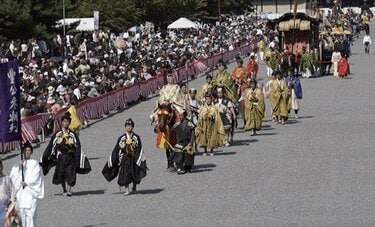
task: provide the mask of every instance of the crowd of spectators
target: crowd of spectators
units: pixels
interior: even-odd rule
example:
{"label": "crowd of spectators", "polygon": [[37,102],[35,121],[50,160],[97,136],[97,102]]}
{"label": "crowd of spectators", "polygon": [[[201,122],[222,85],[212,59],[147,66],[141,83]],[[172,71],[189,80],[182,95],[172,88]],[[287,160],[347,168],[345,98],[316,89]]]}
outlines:
{"label": "crowd of spectators", "polygon": [[1,45],[0,56],[1,60],[17,60],[20,66],[19,71],[22,79],[21,96],[21,116],[24,117],[46,112],[56,113],[73,100],[78,102],[87,98],[95,97],[117,88],[130,85],[153,77],[157,72],[163,68],[167,71],[193,63],[219,52],[227,51],[248,43],[260,35],[274,35],[274,31],[269,31],[261,20],[254,14],[248,14],[237,16],[223,16],[221,24],[205,24],[201,23],[198,29],[192,29],[173,31],[164,31],[158,30],[154,32],[125,35],[121,34],[117,35],[108,31],[82,32],[67,35],[65,40],[58,35],[52,40],[38,39],[30,39],[28,43],[18,40]]}

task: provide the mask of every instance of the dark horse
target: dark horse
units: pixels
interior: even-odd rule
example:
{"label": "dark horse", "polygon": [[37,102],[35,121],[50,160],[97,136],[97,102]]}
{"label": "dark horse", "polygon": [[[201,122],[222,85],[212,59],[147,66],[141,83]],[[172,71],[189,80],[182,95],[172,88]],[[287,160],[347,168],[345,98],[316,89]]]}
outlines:
{"label": "dark horse", "polygon": [[159,148],[164,149],[166,150],[167,164],[167,168],[170,169],[174,169],[174,165],[171,159],[171,150],[170,146],[174,146],[176,143],[176,137],[175,133],[170,130],[175,124],[176,123],[180,121],[178,112],[177,111],[172,109],[171,105],[159,105],[157,113],[157,124],[154,129],[154,132],[157,133],[157,137],[156,146]]}

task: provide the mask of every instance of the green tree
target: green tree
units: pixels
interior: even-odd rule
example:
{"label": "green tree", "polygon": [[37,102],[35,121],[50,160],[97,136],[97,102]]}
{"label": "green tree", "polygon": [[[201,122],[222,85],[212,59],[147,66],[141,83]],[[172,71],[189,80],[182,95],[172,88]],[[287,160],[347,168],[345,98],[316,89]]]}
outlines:
{"label": "green tree", "polygon": [[[63,0],[26,0],[30,2],[30,15],[32,18],[33,28],[33,32],[34,36],[43,37],[50,37],[55,35],[59,31],[56,26],[57,21],[63,18]],[[74,0],[65,0],[65,13],[67,18],[71,17],[73,12],[77,6],[77,2]]]}
{"label": "green tree", "polygon": [[29,38],[32,34],[32,21],[28,11],[29,7],[27,0],[24,3],[13,0],[2,0],[0,10],[0,42],[2,42],[13,39],[25,39]]}

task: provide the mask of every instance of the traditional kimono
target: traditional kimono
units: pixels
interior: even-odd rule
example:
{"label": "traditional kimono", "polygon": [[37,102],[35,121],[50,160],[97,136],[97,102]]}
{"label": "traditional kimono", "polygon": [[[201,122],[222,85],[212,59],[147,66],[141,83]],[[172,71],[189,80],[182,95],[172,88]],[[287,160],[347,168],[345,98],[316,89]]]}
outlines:
{"label": "traditional kimono", "polygon": [[205,104],[201,108],[199,115],[197,126],[195,130],[198,145],[201,147],[207,147],[207,149],[211,149],[216,148],[222,145],[225,134],[223,125],[218,108],[214,104],[209,105]]}
{"label": "traditional kimono", "polygon": [[226,71],[223,71],[216,74],[213,79],[212,82],[214,89],[218,87],[221,87],[226,90],[225,91],[227,96],[232,102],[236,102],[237,100],[236,92],[234,84],[230,74]]}
{"label": "traditional kimono", "polygon": [[230,110],[230,108],[234,108],[234,104],[228,99],[224,97],[222,98],[218,98],[215,103],[215,106],[217,106],[220,114],[224,129],[227,131],[229,130],[232,124],[232,114]]}
{"label": "traditional kimono", "polygon": [[337,76],[338,78],[338,63],[341,58],[341,53],[339,51],[335,51],[332,53],[331,62],[333,63],[334,69],[334,76]]}
{"label": "traditional kimono", "polygon": [[76,107],[74,105],[70,105],[68,109],[67,110],[70,114],[71,120],[71,124],[70,122],[69,128],[70,130],[76,133],[80,130],[81,122],[77,113]]}
{"label": "traditional kimono", "polygon": [[346,77],[348,75],[349,71],[349,65],[347,59],[344,57],[343,57],[339,60],[337,69],[338,71],[338,76],[342,78]]}
{"label": "traditional kimono", "polygon": [[130,183],[137,184],[141,183],[141,179],[145,177],[147,168],[146,161],[140,137],[134,133],[126,133],[119,137],[113,150],[111,154],[102,171],[103,176],[107,179],[108,183],[118,176],[118,184],[121,186],[128,186]]}
{"label": "traditional kimono", "polygon": [[50,141],[41,158],[40,163],[42,167],[44,175],[47,175],[50,169],[54,166],[56,166],[53,178],[53,184],[63,184],[67,183],[71,186],[74,186],[76,182],[76,174],[86,174],[91,171],[91,167],[87,157],[83,154],[78,136],[73,132],[69,130],[65,133],[61,130],[60,130],[51,137]]}
{"label": "traditional kimono", "polygon": [[197,99],[193,99],[189,98],[188,103],[189,104],[188,111],[188,118],[194,125],[195,126],[197,125],[198,117],[198,111],[200,106]]}
{"label": "traditional kimono", "polygon": [[264,116],[265,108],[263,92],[260,88],[251,89],[253,88],[249,88],[244,91],[244,104],[245,124],[244,129],[247,130],[260,130],[262,125],[262,120]]}
{"label": "traditional kimono", "polygon": [[173,108],[179,112],[181,112],[181,110],[186,108],[186,100],[185,96],[180,88],[177,84],[167,84],[163,86],[163,87],[160,91],[159,95],[160,95],[158,100],[159,104],[163,102],[163,101],[167,101],[171,104]]}
{"label": "traditional kimono", "polygon": [[192,171],[191,170],[194,163],[194,149],[192,145],[194,141],[194,126],[191,122],[186,119],[185,118],[182,122],[174,126],[171,130],[175,133],[176,137],[176,143],[172,149],[172,153],[170,157],[171,161],[175,163],[178,170]]}
{"label": "traditional kimono", "polygon": [[35,214],[37,207],[37,199],[40,199],[44,197],[44,183],[41,170],[37,160],[29,159],[24,162],[23,166],[24,176],[24,181],[27,185],[26,187],[22,187],[22,171],[19,162],[13,166],[10,173],[10,177],[14,186],[16,193],[16,197],[17,203],[19,210],[19,214],[22,225],[26,227],[31,227],[36,226],[36,219]]}
{"label": "traditional kimono", "polygon": [[286,76],[285,81],[289,89],[289,95],[290,93],[288,108],[291,109],[295,110],[299,110],[299,105],[298,101],[300,98],[301,100],[303,96],[302,91],[302,87],[299,78],[296,76],[290,76],[292,77],[287,77]]}
{"label": "traditional kimono", "polygon": [[206,82],[207,83],[203,84],[197,94],[197,98],[200,105],[203,105],[205,99],[204,97],[207,92],[211,92],[211,91],[213,87],[212,83],[210,83],[210,84]]}
{"label": "traditional kimono", "polygon": [[270,88],[271,92],[270,95],[270,99],[272,108],[272,112],[273,116],[280,116],[286,118],[288,117],[288,107],[289,91],[286,83],[284,80],[280,80],[276,79],[271,83]]}
{"label": "traditional kimono", "polygon": [[252,76],[253,78],[257,78],[257,74],[258,72],[259,66],[255,59],[250,59],[247,65],[247,70],[249,74],[249,76]]}
{"label": "traditional kimono", "polygon": [[238,96],[240,96],[243,90],[246,89],[247,85],[248,71],[243,67],[236,67],[232,73],[232,80],[234,81],[237,91],[236,91]]}
{"label": "traditional kimono", "polygon": [[233,134],[234,130],[234,126],[233,117],[235,116],[232,116],[231,108],[235,108],[234,103],[233,105],[232,101],[225,97],[221,98],[217,98],[215,104],[218,108],[223,125],[225,133],[225,138],[223,142],[225,144],[229,143]]}

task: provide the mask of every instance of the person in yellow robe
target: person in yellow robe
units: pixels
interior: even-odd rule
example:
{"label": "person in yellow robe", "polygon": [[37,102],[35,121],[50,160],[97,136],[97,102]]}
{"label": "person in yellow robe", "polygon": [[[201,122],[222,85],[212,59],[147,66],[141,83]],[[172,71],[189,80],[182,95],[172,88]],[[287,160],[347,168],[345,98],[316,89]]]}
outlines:
{"label": "person in yellow robe", "polygon": [[173,110],[179,112],[177,113],[181,113],[183,109],[186,109],[186,100],[185,95],[178,84],[175,83],[174,79],[173,74],[168,74],[167,77],[167,84],[162,87],[159,93],[159,97],[156,104],[155,108],[152,111],[150,116],[150,120],[151,124],[156,121],[157,121],[157,113],[159,109],[159,105],[166,106],[170,105],[172,109]]}
{"label": "person in yellow robe", "polygon": [[78,116],[76,108],[77,102],[75,99],[71,99],[69,106],[67,110],[68,113],[70,114],[71,122],[69,126],[69,129],[77,134],[78,134],[81,127],[81,122],[79,116]]}
{"label": "person in yellow robe", "polygon": [[204,105],[200,108],[199,115],[197,125],[195,131],[197,142],[198,145],[204,149],[204,155],[208,155],[213,156],[214,154],[213,149],[222,146],[225,135],[223,124],[220,115],[218,107],[214,105],[213,100],[211,93],[206,93],[205,97],[205,101]]}
{"label": "person in yellow robe", "polygon": [[276,76],[276,80],[273,81],[270,86],[271,93],[270,94],[270,98],[272,109],[273,114],[276,118],[277,123],[280,123],[285,124],[285,122],[288,118],[288,107],[289,95],[289,91],[288,87],[286,83],[281,77],[281,73],[277,71],[278,72],[275,72]]}
{"label": "person in yellow robe", "polygon": [[206,74],[206,83],[202,85],[199,91],[198,92],[197,97],[199,105],[203,105],[205,102],[205,95],[207,92],[211,93],[212,87],[212,76],[208,74],[207,76]]}
{"label": "person in yellow robe", "polygon": [[252,132],[251,136],[252,136],[256,135],[256,131],[261,129],[263,116],[264,116],[265,107],[264,100],[264,95],[262,89],[258,88],[257,86],[257,82],[255,79],[251,79],[249,85],[250,87],[245,90],[243,95],[244,103],[245,124],[244,128],[246,131],[251,130]]}

